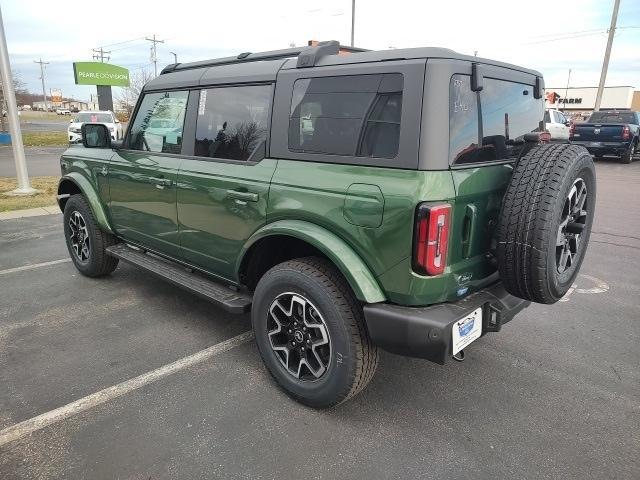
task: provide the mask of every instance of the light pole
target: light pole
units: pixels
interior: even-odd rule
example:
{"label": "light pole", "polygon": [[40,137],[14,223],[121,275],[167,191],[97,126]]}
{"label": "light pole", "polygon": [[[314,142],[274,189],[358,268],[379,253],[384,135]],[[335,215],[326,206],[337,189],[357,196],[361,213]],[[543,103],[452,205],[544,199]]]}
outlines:
{"label": "light pole", "polygon": [[351,41],[350,43],[351,47],[354,47],[354,40],[355,20],[355,0],[352,0],[352,9],[351,28]]}
{"label": "light pole", "polygon": [[16,195],[32,195],[38,192],[30,184],[24,152],[24,148],[21,133],[16,100],[7,46],[1,9],[0,10],[0,67],[5,97],[7,104],[7,114],[11,138],[17,177],[18,187],[10,193]]}
{"label": "light pole", "polygon": [[608,67],[611,51],[613,39],[615,32],[620,0],[614,0],[614,7],[610,26],[608,34],[608,38],[603,63],[594,109],[594,111],[599,111],[601,103]]}
{"label": "light pole", "polygon": [[563,106],[562,111],[565,112],[566,110],[567,98],[568,94],[568,90],[570,82],[571,73],[571,69],[569,69],[568,73],[567,86],[566,84],[565,95],[563,101]]}

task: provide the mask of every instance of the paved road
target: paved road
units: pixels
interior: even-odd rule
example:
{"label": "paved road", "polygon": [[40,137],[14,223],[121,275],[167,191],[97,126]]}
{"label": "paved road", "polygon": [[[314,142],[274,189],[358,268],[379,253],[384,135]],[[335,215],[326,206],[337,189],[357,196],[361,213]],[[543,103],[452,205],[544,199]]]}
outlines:
{"label": "paved road", "polygon": [[[60,165],[59,163],[60,157],[67,147],[25,147],[25,154],[27,161],[28,172],[30,176],[60,176]],[[0,177],[15,177],[16,173],[13,152],[11,146],[0,146]]]}
{"label": "paved road", "polygon": [[[532,305],[499,333],[488,335],[468,348],[465,362],[441,366],[384,353],[375,379],[359,397],[334,410],[316,411],[300,406],[278,390],[268,376],[252,343],[244,344],[20,438],[0,447],[0,478],[280,478],[303,478],[636,479],[640,478],[640,245],[640,210],[636,207],[640,185],[640,162],[625,166],[610,161],[597,164],[599,191],[595,231],[576,291],[556,306]],[[4,429],[197,352],[249,330],[249,317],[233,317],[188,294],[123,264],[108,279],[83,279],[68,262],[3,274],[4,269],[68,258],[62,238],[60,215],[0,222],[0,438]]]}

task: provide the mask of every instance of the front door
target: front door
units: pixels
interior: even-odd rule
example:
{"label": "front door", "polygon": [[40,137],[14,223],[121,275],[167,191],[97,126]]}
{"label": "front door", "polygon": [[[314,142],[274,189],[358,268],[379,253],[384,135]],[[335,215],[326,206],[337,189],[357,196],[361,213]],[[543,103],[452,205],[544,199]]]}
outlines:
{"label": "front door", "polygon": [[126,140],[125,148],[118,150],[109,164],[110,213],[115,230],[123,238],[155,251],[174,257],[180,257],[176,203],[177,173],[181,162],[183,127],[188,96],[188,91],[147,93],[140,104]]}
{"label": "front door", "polygon": [[235,262],[240,251],[248,238],[266,222],[266,212],[270,182],[278,161],[265,158],[271,98],[273,94],[272,85],[241,85],[205,89],[200,91],[199,106],[197,114],[194,156],[183,161],[178,176],[177,208],[183,259],[187,262],[223,278],[235,280]]}

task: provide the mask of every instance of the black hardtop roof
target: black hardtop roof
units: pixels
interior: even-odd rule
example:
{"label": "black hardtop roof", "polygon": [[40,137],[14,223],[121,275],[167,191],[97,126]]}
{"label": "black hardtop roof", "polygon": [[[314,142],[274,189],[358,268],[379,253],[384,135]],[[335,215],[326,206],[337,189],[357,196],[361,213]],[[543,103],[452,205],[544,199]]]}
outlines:
{"label": "black hardtop roof", "polygon": [[255,53],[244,53],[234,56],[188,63],[167,65],[160,75],[146,84],[143,90],[156,90],[207,85],[275,81],[279,69],[290,69],[378,62],[398,60],[439,58],[444,59],[460,60],[502,67],[542,77],[539,72],[514,65],[478,57],[465,55],[446,48],[428,47],[371,51],[362,50],[358,52],[339,55],[340,45],[335,41],[321,42],[316,46],[312,46]]}

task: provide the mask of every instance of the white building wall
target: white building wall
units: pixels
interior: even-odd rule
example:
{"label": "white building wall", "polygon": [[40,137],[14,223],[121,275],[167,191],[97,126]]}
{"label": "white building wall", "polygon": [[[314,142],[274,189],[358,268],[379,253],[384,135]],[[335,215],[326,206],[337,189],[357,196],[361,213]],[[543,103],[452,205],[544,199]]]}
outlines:
{"label": "white building wall", "polygon": [[[595,107],[595,103],[597,92],[597,87],[559,88],[550,88],[546,88],[546,93],[553,92],[557,93],[560,97],[559,101],[552,105],[546,102],[546,106],[550,108],[565,109],[570,111],[583,112],[591,112]],[[634,88],[630,86],[621,86],[617,87],[605,87],[600,108],[617,108],[621,109],[630,108],[632,103]],[[567,103],[563,102],[566,93]],[[579,103],[576,100],[582,99]]]}

